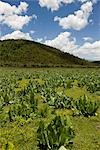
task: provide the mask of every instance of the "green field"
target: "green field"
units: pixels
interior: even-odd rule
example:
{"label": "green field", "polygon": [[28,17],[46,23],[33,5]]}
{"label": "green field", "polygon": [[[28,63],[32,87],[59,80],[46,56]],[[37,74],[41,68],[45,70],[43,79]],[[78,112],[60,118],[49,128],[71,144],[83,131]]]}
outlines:
{"label": "green field", "polygon": [[[26,69],[18,68],[20,69],[8,68],[0,68],[0,150],[39,150],[38,141],[38,134],[37,129],[38,131],[40,121],[44,122],[45,125],[47,125],[57,116],[61,116],[62,118],[66,118],[66,120],[70,120],[71,125],[70,125],[73,130],[75,135],[71,140],[71,146],[67,145],[67,149],[76,150],[100,150],[100,68],[95,69],[75,68],[77,69],[58,68],[54,68],[44,69],[46,68],[38,69]],[[55,150],[54,148],[50,150]]]}

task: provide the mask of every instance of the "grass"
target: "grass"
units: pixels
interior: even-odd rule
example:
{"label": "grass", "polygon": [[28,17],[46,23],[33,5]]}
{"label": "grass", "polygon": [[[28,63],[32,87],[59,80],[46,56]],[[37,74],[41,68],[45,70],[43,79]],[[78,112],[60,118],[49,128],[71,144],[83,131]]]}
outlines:
{"label": "grass", "polygon": [[93,118],[85,118],[81,117],[77,118],[76,117],[72,119],[74,121],[72,121],[75,128],[76,138],[75,136],[73,150],[78,150],[76,149],[81,150],[100,150],[100,130],[99,126],[100,122],[100,117],[99,115],[96,119],[96,116],[94,120],[94,116]]}
{"label": "grass", "polygon": [[[72,149],[75,150],[100,150],[100,107],[97,113],[97,116],[88,118],[82,117],[72,117],[73,127],[74,125],[76,135],[74,141],[74,145]],[[96,99],[100,100],[100,97],[97,96],[93,94],[93,95],[91,94],[83,88],[84,89],[80,89],[76,87],[77,88],[73,88],[69,90],[67,90],[67,95],[70,96],[71,96],[76,99],[85,94],[89,96],[92,99]]]}

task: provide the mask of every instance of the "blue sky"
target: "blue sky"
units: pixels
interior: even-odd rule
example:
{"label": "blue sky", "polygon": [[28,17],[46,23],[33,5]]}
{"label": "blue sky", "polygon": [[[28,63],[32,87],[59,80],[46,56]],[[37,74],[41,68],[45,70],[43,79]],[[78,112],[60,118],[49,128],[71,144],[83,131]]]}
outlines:
{"label": "blue sky", "polygon": [[23,38],[40,42],[60,49],[65,52],[68,52],[83,58],[91,60],[100,60],[100,1],[98,0],[0,0],[0,39],[3,40],[11,38],[17,39],[18,38]]}

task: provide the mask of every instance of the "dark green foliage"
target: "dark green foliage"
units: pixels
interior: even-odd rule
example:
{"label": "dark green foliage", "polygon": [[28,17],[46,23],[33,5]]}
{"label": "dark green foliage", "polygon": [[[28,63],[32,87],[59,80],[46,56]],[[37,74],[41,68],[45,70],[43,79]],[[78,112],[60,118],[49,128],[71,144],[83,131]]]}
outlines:
{"label": "dark green foliage", "polygon": [[96,101],[92,101],[87,98],[88,97],[84,95],[84,96],[79,99],[80,100],[75,101],[75,109],[78,109],[76,111],[80,116],[81,114],[86,117],[93,116],[95,115],[97,110],[99,106],[99,105]]}
{"label": "dark green foliage", "polygon": [[0,64],[1,66],[5,66],[10,67],[8,66],[19,67],[69,67],[67,66],[72,67],[75,65],[78,66],[80,65],[85,66],[85,65],[90,66],[91,64],[90,62],[80,59],[79,58],[69,54],[70,53],[66,53],[62,52],[61,51],[51,47],[35,42],[23,40],[7,40],[5,41],[0,41]]}
{"label": "dark green foliage", "polygon": [[68,108],[68,109],[72,107],[72,98],[68,97],[64,95],[56,95],[54,103],[55,108],[61,108],[59,109],[64,108]]}
{"label": "dark green foliage", "polygon": [[63,118],[60,116],[56,116],[49,124],[47,127],[43,121],[40,122],[39,127],[37,131],[38,144],[40,149],[41,150],[58,150],[62,145],[66,147],[67,146],[68,146],[70,141],[74,136],[74,132],[69,121],[70,120],[67,120]]}
{"label": "dark green foliage", "polygon": [[33,112],[36,112],[38,104],[38,100],[36,98],[35,100],[34,93],[30,93],[30,98],[29,98],[31,109],[32,107]]}

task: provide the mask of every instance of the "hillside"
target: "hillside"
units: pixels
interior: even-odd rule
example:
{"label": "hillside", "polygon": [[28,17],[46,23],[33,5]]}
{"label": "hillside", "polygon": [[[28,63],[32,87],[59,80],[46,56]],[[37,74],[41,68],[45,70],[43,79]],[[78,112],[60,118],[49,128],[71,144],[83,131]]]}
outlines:
{"label": "hillside", "polygon": [[100,65],[100,61],[93,61],[92,63],[97,64],[95,65]]}
{"label": "hillside", "polygon": [[87,61],[83,60],[68,53],[61,52],[60,50],[44,45],[36,42],[24,40],[7,40],[5,41],[0,41],[0,66],[5,66],[28,67],[47,67],[52,66],[50,67],[61,66],[68,66],[81,65],[85,66],[87,65],[91,65],[91,63]]}

